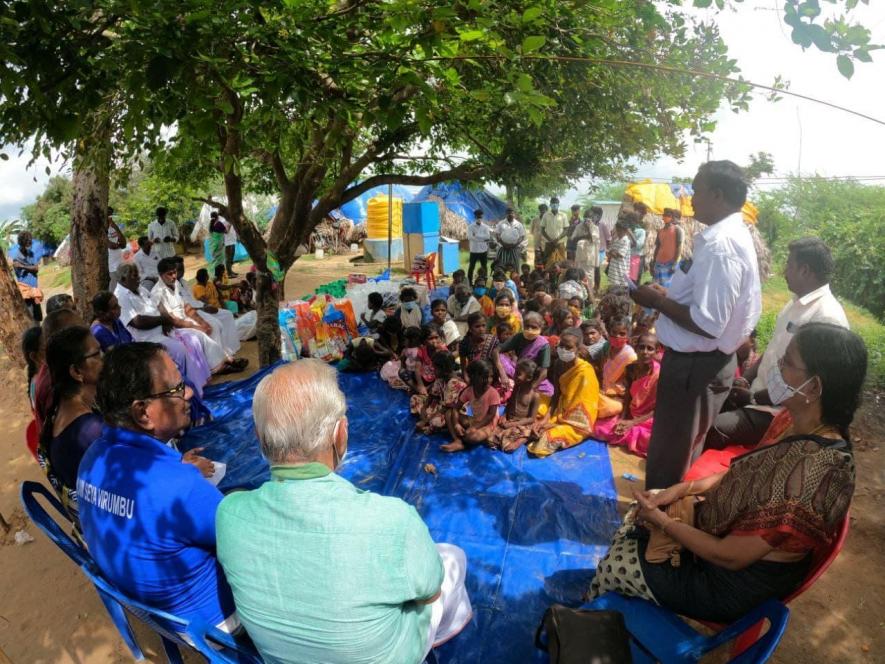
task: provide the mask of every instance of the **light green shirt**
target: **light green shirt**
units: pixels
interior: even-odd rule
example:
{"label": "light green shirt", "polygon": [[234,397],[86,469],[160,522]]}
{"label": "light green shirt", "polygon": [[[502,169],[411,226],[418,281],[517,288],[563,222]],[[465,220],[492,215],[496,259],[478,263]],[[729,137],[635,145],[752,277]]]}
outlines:
{"label": "light green shirt", "polygon": [[224,498],[216,514],[217,554],[233,592],[238,615],[265,662],[418,664],[423,656],[428,636],[432,607],[412,601],[433,597],[440,590],[444,573],[441,560],[427,528],[414,508],[400,499],[361,491],[320,463],[272,467],[272,479],[254,491],[232,493]]}

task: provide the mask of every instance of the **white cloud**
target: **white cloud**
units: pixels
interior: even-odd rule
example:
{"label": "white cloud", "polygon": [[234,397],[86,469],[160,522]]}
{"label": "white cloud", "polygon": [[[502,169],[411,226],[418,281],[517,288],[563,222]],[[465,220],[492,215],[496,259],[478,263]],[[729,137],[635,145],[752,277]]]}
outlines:
{"label": "white cloud", "polygon": [[42,158],[38,159],[32,166],[27,167],[32,155],[27,151],[20,155],[18,149],[12,146],[4,146],[0,151],[8,155],[9,160],[0,160],[0,219],[15,218],[19,216],[21,207],[34,201],[43,190],[49,178],[46,174],[45,169],[49,162]]}

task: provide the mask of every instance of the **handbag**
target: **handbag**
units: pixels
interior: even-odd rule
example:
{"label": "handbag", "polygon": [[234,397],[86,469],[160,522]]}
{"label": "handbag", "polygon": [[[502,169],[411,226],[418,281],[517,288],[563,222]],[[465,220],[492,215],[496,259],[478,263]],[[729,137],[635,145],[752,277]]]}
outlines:
{"label": "handbag", "polygon": [[629,642],[630,638],[622,613],[615,611],[598,611],[574,609],[555,603],[546,610],[536,631],[535,640],[536,647],[548,653],[550,664],[630,664],[632,660]]}

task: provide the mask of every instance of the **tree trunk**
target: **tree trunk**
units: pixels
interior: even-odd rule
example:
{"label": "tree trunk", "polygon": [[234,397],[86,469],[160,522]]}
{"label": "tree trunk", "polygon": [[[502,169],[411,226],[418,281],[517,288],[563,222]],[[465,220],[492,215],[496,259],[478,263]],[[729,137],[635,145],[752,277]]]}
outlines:
{"label": "tree trunk", "polygon": [[78,143],[74,162],[71,241],[71,258],[73,294],[79,314],[87,324],[92,320],[91,301],[95,294],[109,287],[107,224],[107,210],[109,183],[110,148],[109,133],[101,130]]}
{"label": "tree trunk", "polygon": [[[267,366],[276,362],[281,358],[281,341],[278,317],[279,308],[278,291],[274,289],[274,283],[269,273],[258,273],[256,299],[258,317],[256,333],[259,353],[259,362],[261,366]],[[282,284],[278,284],[278,288],[282,288]]]}
{"label": "tree trunk", "polygon": [[27,363],[21,351],[21,339],[23,332],[34,324],[28,313],[3,250],[0,247],[0,341],[8,356],[18,365],[23,368]]}

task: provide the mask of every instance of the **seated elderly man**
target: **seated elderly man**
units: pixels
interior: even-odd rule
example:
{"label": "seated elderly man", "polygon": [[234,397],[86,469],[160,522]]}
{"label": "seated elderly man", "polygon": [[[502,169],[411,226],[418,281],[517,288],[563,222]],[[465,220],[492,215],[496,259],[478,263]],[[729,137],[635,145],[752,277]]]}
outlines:
{"label": "seated elderly man", "polygon": [[80,463],[77,481],[77,497],[83,535],[92,556],[106,577],[128,596],[188,620],[199,620],[230,632],[239,627],[231,591],[215,556],[215,515],[223,494],[204,478],[197,466],[211,468],[211,463],[188,452],[183,456],[166,443],[189,428],[191,391],[162,345],[141,341],[116,347],[105,356],[97,390],[97,402],[106,422],[100,438],[89,447]]}
{"label": "seated elderly man", "polygon": [[345,402],[333,368],[313,359],[282,366],[263,379],[254,393],[253,414],[262,451],[270,463],[272,479],[254,491],[233,493],[224,499],[217,514],[218,555],[234,593],[241,621],[266,662],[380,663],[405,664],[422,662],[430,649],[456,635],[471,618],[472,610],[464,585],[466,559],[463,550],[450,545],[435,545],[416,510],[401,500],[362,491],[335,473],[346,453],[349,433]]}

